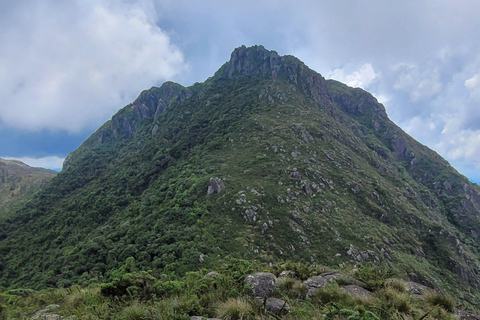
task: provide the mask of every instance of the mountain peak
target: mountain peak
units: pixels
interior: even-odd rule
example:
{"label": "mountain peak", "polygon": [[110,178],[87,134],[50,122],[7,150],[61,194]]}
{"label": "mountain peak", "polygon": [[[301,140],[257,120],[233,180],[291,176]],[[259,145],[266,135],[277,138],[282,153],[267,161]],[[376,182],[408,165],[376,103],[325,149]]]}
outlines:
{"label": "mountain peak", "polygon": [[274,78],[281,77],[298,86],[318,104],[327,108],[331,105],[332,101],[327,89],[325,79],[318,73],[307,67],[302,61],[295,57],[291,56],[281,56],[275,51],[271,51],[266,49],[260,45],[249,47],[242,46],[234,50],[231,55],[231,59],[225,64],[221,70],[221,74],[228,79],[234,78],[236,76],[251,76],[270,77]]}
{"label": "mountain peak", "polygon": [[281,58],[277,52],[268,50],[261,46],[256,46],[248,47],[242,46],[237,48],[232,52],[230,61],[228,62],[224,73],[228,78],[232,78],[235,74],[248,75],[260,75],[264,76],[268,75],[275,76],[281,64]]}

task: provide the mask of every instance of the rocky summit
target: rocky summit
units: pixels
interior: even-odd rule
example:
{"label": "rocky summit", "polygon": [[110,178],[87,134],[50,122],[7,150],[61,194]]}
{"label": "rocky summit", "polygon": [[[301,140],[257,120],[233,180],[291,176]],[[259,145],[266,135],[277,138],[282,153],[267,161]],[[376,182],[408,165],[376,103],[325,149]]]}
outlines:
{"label": "rocky summit", "polygon": [[[7,287],[63,287],[111,280],[128,259],[133,258],[137,269],[179,274],[226,263],[232,259],[247,259],[268,265],[288,261],[339,268],[362,265],[386,266],[399,278],[458,297],[461,304],[475,308],[480,302],[479,236],[480,188],[460,174],[435,152],[414,140],[388,118],[385,108],[370,93],[323,77],[293,56],[281,56],[260,46],[235,48],[230,60],[205,82],[186,87],[171,82],[143,91],[135,101],[121,109],[66,159],[63,170],[46,186],[0,222],[0,285]],[[359,295],[364,293],[352,284],[347,289]]]}

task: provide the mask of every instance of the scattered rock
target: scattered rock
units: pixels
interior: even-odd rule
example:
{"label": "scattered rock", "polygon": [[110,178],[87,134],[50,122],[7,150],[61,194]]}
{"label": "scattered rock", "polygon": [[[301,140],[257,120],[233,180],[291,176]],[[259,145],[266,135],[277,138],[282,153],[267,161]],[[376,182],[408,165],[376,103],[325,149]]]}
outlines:
{"label": "scattered rock", "polygon": [[283,271],[279,274],[279,278],[295,278],[295,272],[294,272],[290,270],[285,270]]}
{"label": "scattered rock", "polygon": [[432,289],[425,286],[424,285],[411,281],[405,281],[404,284],[407,292],[411,294],[414,294],[421,295],[425,292]]}
{"label": "scattered rock", "polygon": [[218,318],[209,318],[201,316],[193,316],[189,319],[192,320],[222,320]]}
{"label": "scattered rock", "polygon": [[245,211],[243,215],[246,222],[247,222],[251,223],[256,221],[257,219],[257,212],[250,208]]}
{"label": "scattered rock", "polygon": [[219,273],[214,271],[212,271],[208,273],[204,276],[207,278],[215,278],[220,275],[219,274]]}
{"label": "scattered rock", "polygon": [[300,173],[297,168],[293,168],[293,169],[289,176],[291,177],[289,178],[297,179],[301,179],[302,175]]}
{"label": "scattered rock", "polygon": [[274,274],[269,273],[265,273],[261,272],[262,273],[257,273],[247,276],[244,281],[245,285],[250,285],[250,292],[253,296],[258,297],[265,297],[273,294],[275,289],[276,278]]}
{"label": "scattered rock", "polygon": [[472,314],[462,310],[457,310],[459,309],[455,310],[455,315],[457,319],[462,320],[480,320],[480,316],[478,315]]}
{"label": "scattered rock", "polygon": [[370,250],[362,251],[360,251],[351,244],[349,250],[347,251],[347,255],[353,260],[357,262],[369,261],[373,261],[376,265],[380,264],[380,260],[374,251]]}
{"label": "scattered rock", "polygon": [[224,183],[221,179],[217,178],[210,178],[208,190],[207,191],[207,195],[209,195],[215,192],[218,194],[223,191],[226,187]]}
{"label": "scattered rock", "polygon": [[60,306],[56,304],[51,304],[53,305],[49,305],[42,309],[35,312],[30,319],[54,320],[61,320],[62,318],[61,316],[55,313],[54,312],[58,310]]}

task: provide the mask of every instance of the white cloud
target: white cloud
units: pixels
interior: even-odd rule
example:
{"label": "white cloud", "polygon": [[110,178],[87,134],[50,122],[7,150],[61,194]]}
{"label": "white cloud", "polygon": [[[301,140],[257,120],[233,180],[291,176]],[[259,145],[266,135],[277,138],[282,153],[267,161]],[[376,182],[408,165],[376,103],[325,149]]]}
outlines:
{"label": "white cloud", "polygon": [[32,167],[39,167],[46,168],[58,171],[61,170],[65,158],[54,156],[49,156],[45,157],[38,158],[28,157],[0,157],[7,160],[17,160],[22,162]]}
{"label": "white cloud", "polygon": [[421,69],[415,65],[400,64],[393,67],[393,72],[397,74],[396,79],[393,85],[393,89],[406,92],[409,95],[412,102],[422,102],[433,98],[442,92],[442,84],[439,78],[438,71],[425,68]]}
{"label": "white cloud", "polygon": [[375,72],[375,71],[370,63],[364,63],[359,69],[352,72],[348,74],[345,74],[347,68],[339,68],[335,69],[330,73],[329,78],[331,78],[343,82],[349,86],[354,87],[366,88],[370,86],[370,85],[375,79],[379,78],[379,74]]}
{"label": "white cloud", "polygon": [[52,129],[63,129],[69,132],[78,132],[86,128],[93,129],[111,116],[115,111],[131,101],[142,90],[176,76],[186,68],[182,52],[172,44],[167,33],[155,25],[155,16],[148,9],[153,7],[148,1],[138,2],[100,0],[59,2],[51,0],[43,1],[13,2],[0,21],[0,41],[5,44],[0,52],[0,94],[2,101],[0,108],[0,118],[8,125],[29,130]]}
{"label": "white cloud", "polygon": [[472,90],[476,88],[480,85],[480,76],[478,73],[476,74],[470,78],[466,80],[464,84],[466,88]]}

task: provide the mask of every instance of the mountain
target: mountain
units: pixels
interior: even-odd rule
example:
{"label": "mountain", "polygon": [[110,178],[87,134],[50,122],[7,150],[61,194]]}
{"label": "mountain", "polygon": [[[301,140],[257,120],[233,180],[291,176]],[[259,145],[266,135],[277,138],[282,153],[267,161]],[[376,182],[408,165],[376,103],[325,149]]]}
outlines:
{"label": "mountain", "polygon": [[397,275],[452,294],[464,303],[475,307],[480,302],[479,287],[480,188],[461,175],[435,152],[417,142],[389,120],[384,107],[367,91],[324,78],[293,56],[281,56],[260,46],[236,48],[229,61],[205,82],[186,87],[171,82],[143,91],[135,101],[120,110],[67,157],[62,171],[15,214],[0,222],[0,285],[18,287],[45,287],[95,283],[106,280],[130,257],[134,257],[137,267],[181,274],[235,258],[244,258],[267,263],[290,260],[337,267],[357,263],[388,265]]}
{"label": "mountain", "polygon": [[56,171],[40,168],[33,168],[19,161],[13,160],[8,160],[0,159],[0,216],[5,215],[8,208],[16,204],[48,183],[57,173]]}

